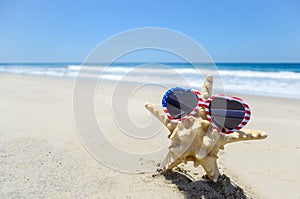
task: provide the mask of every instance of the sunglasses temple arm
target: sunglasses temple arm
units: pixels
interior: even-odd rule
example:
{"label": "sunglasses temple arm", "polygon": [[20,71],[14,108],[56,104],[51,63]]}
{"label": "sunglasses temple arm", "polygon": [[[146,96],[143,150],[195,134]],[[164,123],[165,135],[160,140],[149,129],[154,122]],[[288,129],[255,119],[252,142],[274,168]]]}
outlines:
{"label": "sunglasses temple arm", "polygon": [[228,143],[236,142],[241,141],[252,140],[256,140],[265,139],[267,136],[266,132],[261,130],[247,129],[241,129],[243,130],[237,131],[231,134],[225,135],[227,138],[225,142]]}

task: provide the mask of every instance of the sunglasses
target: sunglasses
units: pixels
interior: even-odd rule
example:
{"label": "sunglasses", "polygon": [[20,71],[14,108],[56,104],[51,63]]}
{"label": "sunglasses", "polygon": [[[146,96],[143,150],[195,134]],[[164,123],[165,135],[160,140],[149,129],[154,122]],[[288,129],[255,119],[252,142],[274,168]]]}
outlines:
{"label": "sunglasses", "polygon": [[239,130],[247,124],[250,119],[251,113],[249,106],[242,99],[235,97],[229,97],[222,94],[213,96],[206,100],[202,98],[200,92],[193,89],[188,89],[177,87],[168,90],[164,95],[162,99],[162,106],[167,116],[171,121],[176,122],[183,121],[196,114],[200,107],[204,107],[205,111],[207,115],[207,118],[215,129],[222,133],[229,134]]}

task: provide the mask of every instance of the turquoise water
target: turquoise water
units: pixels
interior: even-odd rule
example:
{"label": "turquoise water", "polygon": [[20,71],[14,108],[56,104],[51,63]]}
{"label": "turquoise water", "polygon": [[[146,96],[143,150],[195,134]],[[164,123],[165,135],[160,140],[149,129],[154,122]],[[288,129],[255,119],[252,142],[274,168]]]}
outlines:
{"label": "turquoise water", "polygon": [[[300,63],[217,63],[217,68],[222,80],[226,92],[231,92],[254,95],[279,96],[277,97],[285,96],[289,98],[296,98],[300,99]],[[119,81],[125,77],[123,76],[131,76],[126,80],[134,82],[147,82],[156,80],[160,78],[166,81],[170,80],[174,80],[175,73],[182,75],[188,82],[192,82],[194,87],[200,87],[202,83],[194,80],[199,78],[199,71],[196,71],[191,64],[183,63],[164,63],[160,65],[143,65],[143,63],[115,63],[106,68],[105,69],[105,64],[94,64],[87,66],[88,69],[84,71],[87,77],[96,78],[100,75],[99,71],[104,72],[102,77],[104,80]],[[76,78],[81,68],[81,63],[0,63],[0,73],[24,75],[50,76],[68,78]],[[199,68],[204,70],[209,66],[205,65],[198,65]],[[160,66],[162,65],[167,66],[169,69]],[[140,67],[139,70],[133,70],[137,67]],[[157,79],[153,79],[153,77],[158,77]]]}

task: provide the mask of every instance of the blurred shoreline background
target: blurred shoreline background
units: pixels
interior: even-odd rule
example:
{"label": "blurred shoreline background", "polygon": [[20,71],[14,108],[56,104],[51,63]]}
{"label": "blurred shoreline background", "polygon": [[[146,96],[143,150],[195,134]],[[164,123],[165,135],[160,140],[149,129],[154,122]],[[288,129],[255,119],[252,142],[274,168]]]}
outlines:
{"label": "blurred shoreline background", "polygon": [[[217,70],[223,82],[223,86],[226,92],[232,93],[264,96],[290,98],[300,99],[300,68],[300,63],[216,63]],[[130,72],[137,67],[143,66],[142,69],[129,74],[131,77],[126,80],[137,83],[151,82],[153,76],[159,77],[172,80],[174,73],[181,75],[188,81],[191,87],[199,88],[202,84],[201,80],[197,81],[202,69],[205,74],[206,64],[195,64],[200,71],[197,71],[190,63],[164,63],[156,64],[131,62],[123,63],[113,63],[109,65],[101,64],[90,64],[81,72],[88,78],[99,78],[100,73],[103,81],[119,81]],[[69,78],[75,79],[82,67],[82,63],[0,63],[0,73],[5,74],[9,74],[43,76]],[[161,64],[167,66],[170,70],[160,67]],[[184,86],[179,83],[175,86]],[[142,65],[147,64],[147,66]]]}

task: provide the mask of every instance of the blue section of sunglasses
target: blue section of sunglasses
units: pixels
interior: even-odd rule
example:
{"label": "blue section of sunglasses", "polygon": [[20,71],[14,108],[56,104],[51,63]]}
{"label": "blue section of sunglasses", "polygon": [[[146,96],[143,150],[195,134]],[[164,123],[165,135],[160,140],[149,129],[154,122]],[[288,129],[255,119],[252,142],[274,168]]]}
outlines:
{"label": "blue section of sunglasses", "polygon": [[165,109],[167,107],[166,103],[166,99],[167,99],[171,92],[178,90],[185,91],[185,92],[189,92],[193,89],[188,88],[176,87],[169,89],[164,95],[162,99],[162,105]]}

